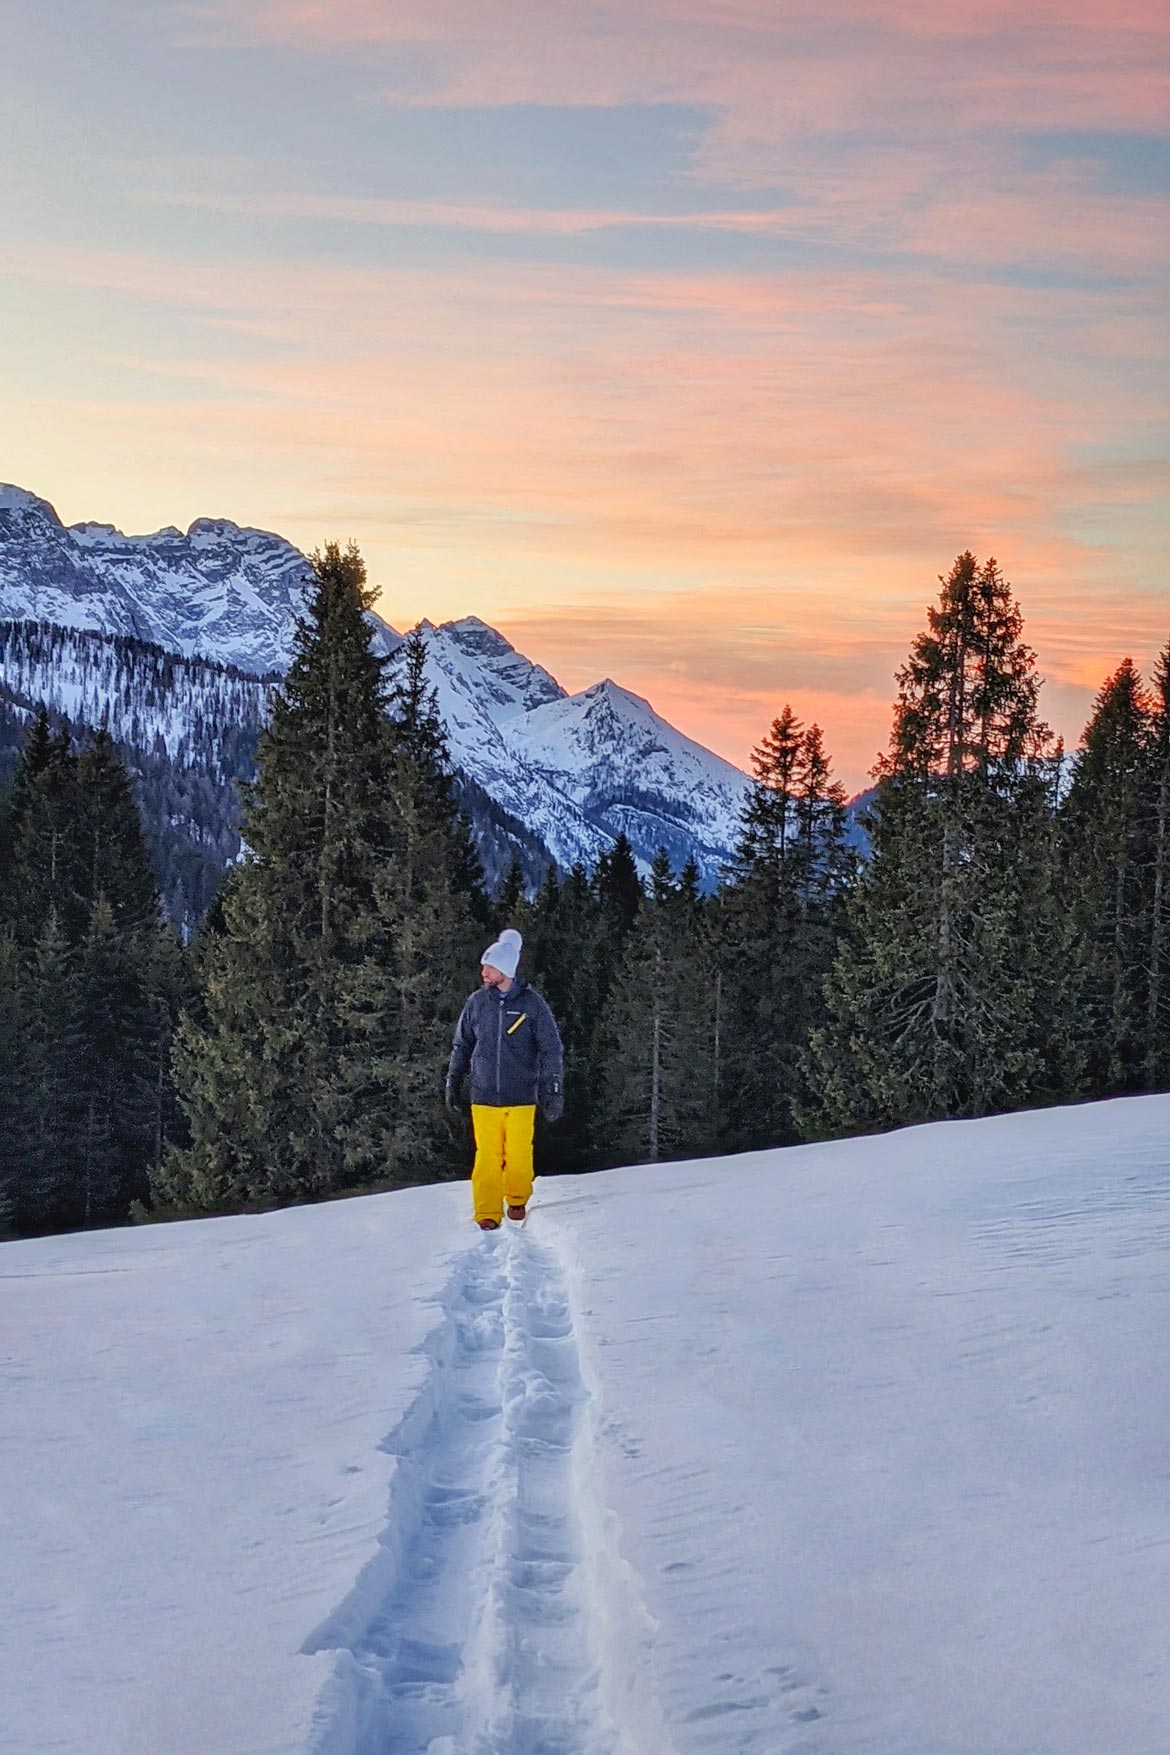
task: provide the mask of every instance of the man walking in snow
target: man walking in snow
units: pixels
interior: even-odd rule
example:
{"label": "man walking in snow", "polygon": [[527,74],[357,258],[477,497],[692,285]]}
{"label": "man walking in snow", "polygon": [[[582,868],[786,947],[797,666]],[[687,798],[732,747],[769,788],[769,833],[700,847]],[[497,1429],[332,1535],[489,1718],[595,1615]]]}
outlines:
{"label": "man walking in snow", "polygon": [[532,1189],[534,1122],[537,1102],[548,1121],[556,1121],[563,1112],[563,1050],[556,1024],[547,1003],[517,973],[522,943],[520,932],[507,928],[481,957],[481,988],[467,999],[458,1022],[446,1080],[446,1104],[453,1110],[465,1103],[468,1082],[476,1148],[472,1185],[475,1220],[484,1231],[498,1229],[506,1206],[509,1219],[523,1221]]}

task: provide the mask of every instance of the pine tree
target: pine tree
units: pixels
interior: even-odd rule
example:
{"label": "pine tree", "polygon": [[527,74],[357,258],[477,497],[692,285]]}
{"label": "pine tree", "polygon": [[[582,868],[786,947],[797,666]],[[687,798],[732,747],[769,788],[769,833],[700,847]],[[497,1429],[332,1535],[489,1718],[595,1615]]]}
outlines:
{"label": "pine tree", "polygon": [[77,951],[70,948],[55,908],[43,923],[27,969],[26,1107],[27,1131],[17,1181],[17,1220],[21,1229],[32,1231],[59,1228],[78,1223],[83,1216],[84,1194],[78,1147],[78,1065],[85,1048],[76,971]]}
{"label": "pine tree", "polygon": [[802,1097],[802,1064],[810,1032],[822,1019],[821,989],[835,950],[841,901],[853,864],[846,842],[844,789],[833,781],[821,731],[816,724],[806,729],[788,705],[753,754],[754,783],[748,794],[737,852],[719,897],[716,993],[721,1141],[727,1149],[742,1150],[789,1142],[797,1137],[797,1113]]}
{"label": "pine tree", "polygon": [[1146,1077],[1149,929],[1147,898],[1150,863],[1147,842],[1151,709],[1134,663],[1128,657],[1100,690],[1076,760],[1063,814],[1069,842],[1070,874],[1080,930],[1088,950],[1088,969],[1081,1006],[1089,1088],[1094,1095],[1111,1095],[1142,1088]]}
{"label": "pine tree", "polygon": [[598,860],[594,877],[604,930],[610,943],[615,961],[620,958],[626,936],[633,926],[643,899],[643,891],[631,845],[625,833],[620,832],[611,848],[604,850]]}
{"label": "pine tree", "polygon": [[415,805],[427,822],[444,835],[449,844],[443,853],[446,880],[454,892],[463,896],[477,928],[487,928],[493,912],[485,890],[482,869],[466,819],[457,805],[448,742],[439,710],[436,691],[426,681],[427,647],[420,626],[409,633],[396,657],[398,676],[389,701],[394,750],[405,760],[400,770]]}
{"label": "pine tree", "polygon": [[12,789],[9,894],[12,898],[14,927],[23,945],[31,946],[52,912],[70,943],[78,943],[86,928],[88,903],[78,782],[78,763],[67,736],[52,734],[46,712],[42,707],[24,746]]}
{"label": "pine tree", "polygon": [[603,1010],[603,986],[610,965],[603,942],[601,907],[588,871],[578,860],[562,883],[551,868],[532,907],[506,922],[520,925],[525,934],[524,966],[556,1017],[565,1053],[565,1105],[562,1120],[549,1128],[538,1115],[538,1150],[542,1163],[555,1162],[559,1169],[581,1169],[592,1163],[593,1128],[599,1072],[597,1042]]}
{"label": "pine tree", "polygon": [[1074,1013],[1073,960],[1059,962],[1055,950],[1070,948],[1057,897],[1051,737],[1037,716],[1039,680],[1014,596],[993,558],[982,568],[968,551],[957,558],[901,672],[889,753],[879,764],[870,860],[852,894],[844,944],[825,989],[830,1019],[811,1035],[811,1110],[820,1129],[853,1129],[988,1112],[1056,1098],[1069,1088],[1073,1063],[1060,1029]]}
{"label": "pine tree", "polygon": [[76,1116],[74,1152],[76,1168],[71,1194],[74,1221],[86,1224],[125,1216],[132,1200],[144,1195],[154,1140],[154,1092],[150,1052],[152,1030],[149,997],[134,961],[128,957],[112,903],[99,891],[78,961],[76,987],[76,1025],[78,1045],[71,1102]]}
{"label": "pine tree", "polygon": [[171,1152],[157,1189],[169,1204],[228,1207],[431,1177],[451,1169],[451,1139],[442,1111],[442,1073],[457,1012],[478,953],[487,904],[465,824],[455,806],[442,726],[424,676],[421,638],[408,641],[391,690],[383,661],[370,652],[364,613],[373,602],[358,551],[330,546],[313,560],[317,586],[258,753],[258,778],[249,792],[244,836],[252,854],[224,886],[220,923],[197,944],[200,1001],[184,1015],[176,1033],[175,1058],[191,1145]]}
{"label": "pine tree", "polygon": [[802,724],[788,704],[752,753],[755,782],[748,793],[734,867],[741,873],[765,864],[784,868],[799,837],[797,798],[804,774],[806,754]]}
{"label": "pine tree", "polygon": [[[12,955],[26,1028],[16,1072],[21,1129],[10,1159],[17,1223],[26,1230],[124,1218],[130,1199],[146,1190],[148,1166],[157,1149],[157,1134],[141,1126],[140,1089],[125,1069],[139,1065],[153,1037],[151,971],[163,953],[158,900],[139,815],[127,774],[109,738],[99,731],[78,758],[66,735],[53,735],[43,711],[29,731],[14,782],[11,815]],[[163,1103],[170,1097],[166,1068],[155,1092]]]}
{"label": "pine tree", "polygon": [[[574,1059],[574,1071],[566,1073],[566,1109],[569,1102],[569,1086],[572,1079],[574,1114],[585,1123],[581,1144],[591,1157],[605,1146],[597,1137],[599,1094],[606,1077],[607,1056],[603,1032],[611,1001],[611,995],[624,962],[627,943],[644,903],[644,892],[631,844],[623,831],[598,857],[591,882],[597,906],[592,922],[594,930],[588,953],[590,957],[589,984],[596,1024],[582,1058],[580,1048]],[[576,963],[578,952],[570,934],[560,932],[560,956]],[[571,982],[566,978],[564,988],[571,991]]]}
{"label": "pine tree", "polygon": [[697,874],[692,865],[678,884],[673,880],[668,852],[660,848],[651,867],[649,890],[626,941],[623,960],[614,983],[602,1033],[604,1055],[596,1115],[599,1156],[607,1162],[639,1162],[700,1153],[710,1145],[710,1077],[703,1063],[714,1041],[707,1024],[711,973],[700,931]]}
{"label": "pine tree", "polygon": [[462,1170],[461,1155],[452,1153],[451,1129],[442,1106],[443,1074],[456,1021],[482,949],[491,911],[469,829],[455,801],[450,756],[435,693],[425,680],[426,646],[418,628],[405,641],[390,702],[391,788],[394,858],[381,867],[375,893],[379,919],[391,929],[394,957],[380,965],[385,1011],[394,1018],[390,1033],[384,1036],[380,1073],[392,1089],[393,1126],[386,1144],[397,1175],[406,1181],[428,1180]]}
{"label": "pine tree", "polygon": [[[388,803],[394,778],[383,661],[371,652],[365,614],[373,600],[358,551],[331,544],[313,559],[316,589],[296,630],[293,659],[258,745],[258,779],[245,790],[244,839],[251,853],[222,889],[222,929],[204,937],[196,956],[201,1002],[178,1023],[174,1050],[178,1089],[190,1132],[190,1146],[172,1151],[155,1181],[160,1198],[170,1204],[210,1208],[317,1195],[376,1176],[385,1166],[383,1150],[368,1143],[386,1137],[394,1124],[388,1093],[373,1073],[371,1036],[384,1020],[358,1020],[362,994],[394,954],[393,934],[376,909],[382,867],[396,855]],[[358,1156],[346,1134],[355,1127],[366,1144]]]}
{"label": "pine tree", "polygon": [[[124,1217],[132,1201],[148,1199],[150,1174],[175,1126],[174,1097],[170,1074],[171,1037],[182,989],[181,953],[171,928],[163,924],[157,885],[130,777],[108,733],[99,729],[79,757],[76,771],[80,859],[79,878],[88,921],[79,966],[81,1029],[95,1079],[105,1094],[94,1107],[95,1115],[106,1103],[112,1129],[111,1148],[117,1167],[117,1191],[102,1207],[105,1218]],[[92,1191],[94,1153],[85,1176]],[[87,1011],[87,991],[98,1003]]]}
{"label": "pine tree", "polygon": [[799,838],[799,866],[802,909],[814,928],[819,925],[826,942],[832,943],[839,904],[857,872],[857,858],[847,838],[847,800],[844,785],[832,778],[832,764],[825,748],[822,728],[814,722],[804,735],[802,783],[795,799]]}
{"label": "pine tree", "polygon": [[22,1223],[30,1196],[28,1181],[33,1149],[31,1003],[23,957],[14,935],[6,928],[0,930],[0,1238]]}
{"label": "pine tree", "polygon": [[127,772],[107,732],[98,729],[78,760],[76,772],[79,840],[79,886],[88,914],[100,893],[104,895],[113,913],[115,930],[122,935],[151,932],[160,920],[158,893],[140,817]]}
{"label": "pine tree", "polygon": [[195,999],[193,961],[168,925],[161,925],[145,936],[143,944],[143,976],[151,1027],[143,1045],[151,1089],[150,1158],[137,1182],[133,1198],[148,1203],[152,1170],[161,1164],[168,1144],[186,1144],[186,1127],[178,1104],[171,1070],[176,1026],[183,1009]]}
{"label": "pine tree", "polygon": [[495,900],[493,919],[500,922],[499,930],[511,923],[518,915],[526,896],[526,889],[523,866],[517,857],[513,857],[505,873]]}
{"label": "pine tree", "polygon": [[1170,1088],[1170,642],[1160,653],[1154,672],[1148,742],[1147,823],[1149,854],[1149,895],[1147,964],[1148,978],[1145,999],[1145,1075],[1148,1088],[1158,1090]]}
{"label": "pine tree", "polygon": [[173,1076],[190,1143],[170,1150],[152,1176],[152,1196],[166,1208],[236,1211],[255,1200],[277,1200],[320,1192],[323,1185],[289,1148],[289,1087],[308,1022],[302,1002],[294,1012],[287,1003],[293,984],[291,969],[282,969],[282,958],[291,963],[293,948],[288,939],[277,939],[265,881],[251,864],[236,867],[223,882],[217,899],[218,923],[209,931],[206,921],[193,947],[197,994],[181,1014],[174,1034]]}

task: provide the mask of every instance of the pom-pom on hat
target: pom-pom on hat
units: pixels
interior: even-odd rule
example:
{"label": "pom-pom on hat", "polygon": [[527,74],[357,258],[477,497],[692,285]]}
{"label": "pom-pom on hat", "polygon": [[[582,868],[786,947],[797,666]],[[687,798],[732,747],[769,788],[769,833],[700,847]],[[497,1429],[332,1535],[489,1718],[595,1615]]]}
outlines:
{"label": "pom-pom on hat", "polygon": [[516,929],[504,929],[497,941],[488,947],[481,957],[481,965],[486,965],[496,969],[509,978],[515,978],[521,953],[522,939],[521,935]]}

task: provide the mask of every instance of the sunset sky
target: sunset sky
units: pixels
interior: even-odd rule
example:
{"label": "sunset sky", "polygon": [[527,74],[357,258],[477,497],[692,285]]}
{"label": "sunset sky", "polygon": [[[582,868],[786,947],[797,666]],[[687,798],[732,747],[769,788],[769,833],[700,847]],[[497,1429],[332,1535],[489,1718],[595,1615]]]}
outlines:
{"label": "sunset sky", "polygon": [[1045,716],[1075,741],[1097,686],[1127,652],[1145,667],[1170,635],[1170,15],[1163,0],[996,0],[621,0],[605,5],[542,0],[232,0],[184,4],[9,0],[4,9],[0,203],[0,475],[50,499],[67,522],[93,517],[135,533],[215,515],[282,532],[302,547],[356,537],[392,624],[479,614],[572,689],[611,674],[701,741],[740,763],[784,701],[822,724],[841,777],[856,790],[887,735],[893,675],[956,553],[994,554],[1019,595],[1045,677]]}

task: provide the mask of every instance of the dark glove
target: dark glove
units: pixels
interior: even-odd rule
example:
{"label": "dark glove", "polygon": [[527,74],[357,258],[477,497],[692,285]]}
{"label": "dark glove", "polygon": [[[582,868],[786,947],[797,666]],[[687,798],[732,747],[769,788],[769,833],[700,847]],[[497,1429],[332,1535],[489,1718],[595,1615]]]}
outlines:
{"label": "dark glove", "polygon": [[447,1109],[454,1113],[458,1112],[464,1105],[461,1100],[459,1083],[447,1082],[445,1092],[445,1100]]}
{"label": "dark glove", "polygon": [[564,1108],[564,1093],[559,1080],[552,1080],[541,1093],[541,1106],[546,1120],[553,1124],[561,1118]]}

